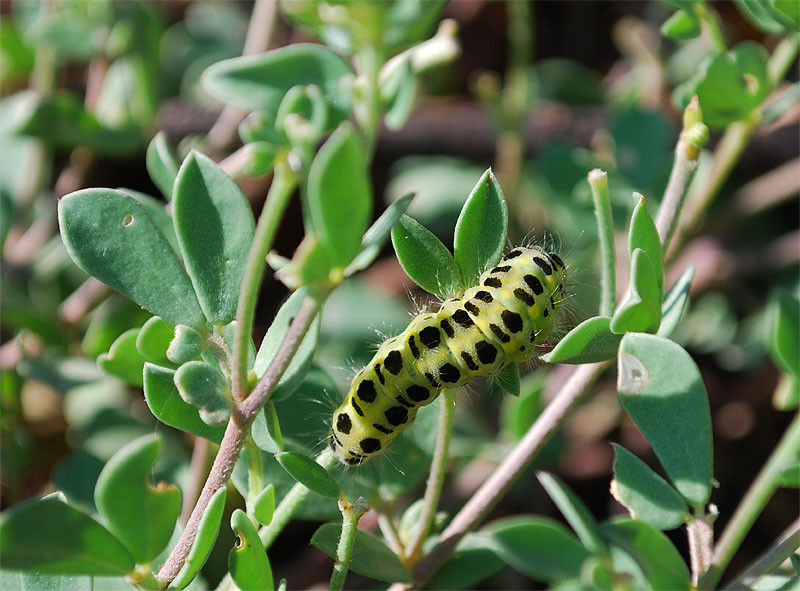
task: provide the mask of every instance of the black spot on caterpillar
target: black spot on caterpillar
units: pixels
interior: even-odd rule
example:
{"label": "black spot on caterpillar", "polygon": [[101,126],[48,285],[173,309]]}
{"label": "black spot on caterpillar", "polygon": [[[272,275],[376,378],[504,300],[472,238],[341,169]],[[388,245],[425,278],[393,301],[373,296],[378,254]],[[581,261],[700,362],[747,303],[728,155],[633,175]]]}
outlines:
{"label": "black spot on caterpillar", "polygon": [[513,249],[503,257],[502,264],[484,272],[475,287],[468,288],[458,297],[445,301],[437,312],[420,314],[414,318],[402,334],[383,343],[370,363],[357,375],[345,400],[334,413],[329,444],[338,459],[346,465],[359,465],[386,450],[394,438],[412,424],[420,407],[432,403],[443,387],[453,388],[465,384],[475,376],[497,374],[506,364],[524,361],[532,355],[535,345],[548,337],[554,325],[555,312],[561,307],[561,288],[566,272],[562,259],[556,253],[548,253],[537,247]]}

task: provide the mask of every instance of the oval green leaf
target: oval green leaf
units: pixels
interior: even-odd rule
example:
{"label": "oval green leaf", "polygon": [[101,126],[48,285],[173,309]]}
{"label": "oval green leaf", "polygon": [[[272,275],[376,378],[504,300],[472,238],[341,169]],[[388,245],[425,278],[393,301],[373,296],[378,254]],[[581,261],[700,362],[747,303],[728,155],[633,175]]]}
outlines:
{"label": "oval green leaf", "polygon": [[686,40],[693,39],[699,36],[701,32],[701,27],[700,22],[696,16],[683,10],[679,10],[674,13],[661,25],[660,30],[663,35],[670,38],[680,40]]}
{"label": "oval green leaf", "polygon": [[651,526],[641,521],[634,521],[624,517],[604,523],[600,527],[600,532],[606,540],[624,550],[638,565],[642,570],[645,578],[653,591],[666,591],[690,588],[689,572],[680,554],[666,536]]}
{"label": "oval green leaf", "polygon": [[779,288],[773,298],[769,337],[769,347],[773,358],[778,366],[784,371],[792,374],[795,378],[800,377],[800,300],[785,290]]}
{"label": "oval green leaf", "polygon": [[199,416],[198,409],[184,401],[181,397],[174,382],[175,371],[148,363],[144,367],[143,378],[143,384],[145,399],[152,413],[157,419],[166,424],[181,430],[210,440],[216,443],[221,441],[225,430],[224,426],[211,426],[202,421]]}
{"label": "oval green leaf", "polygon": [[430,589],[443,589],[461,590],[471,588],[477,583],[497,572],[504,566],[504,562],[497,556],[491,537],[481,533],[467,533],[459,543],[453,554],[436,572],[425,586]]}
{"label": "oval green leaf", "polygon": [[167,351],[174,335],[174,327],[158,317],[150,317],[145,323],[139,331],[136,340],[136,348],[140,355],[147,361],[163,365],[170,365],[171,363],[167,356]]}
{"label": "oval green leaf", "polygon": [[97,360],[98,367],[106,373],[122,379],[131,385],[142,386],[142,372],[145,360],[138,351],[136,346],[139,330],[135,328],[126,331],[115,340],[107,354],[101,354]]}
{"label": "oval green leaf", "polygon": [[403,214],[391,231],[392,242],[400,264],[411,279],[425,290],[444,299],[456,294],[462,289],[463,283],[460,273],[452,254],[433,233],[409,216]]}
{"label": "oval green leaf", "polygon": [[153,487],[150,481],[150,475],[161,448],[161,439],[155,435],[148,435],[137,439],[124,446],[108,461],[99,476],[95,488],[95,503],[108,528],[129,550],[137,563],[146,563],[151,561],[165,548],[171,537],[181,509],[181,492],[176,486],[159,483]]}
{"label": "oval green leaf", "polygon": [[[411,574],[394,553],[378,537],[365,531],[359,529],[356,533],[351,560],[349,568],[354,572],[373,579],[389,583],[406,583],[411,582]],[[319,527],[312,537],[311,544],[332,558],[336,558],[341,531],[341,524],[335,523],[326,523]]]}
{"label": "oval green leaf", "polygon": [[196,327],[203,326],[205,320],[191,282],[173,249],[142,206],[131,197],[119,191],[108,189],[86,189],[69,194],[61,199],[58,206],[61,234],[68,252],[79,267],[128,297],[141,306],[172,324],[186,324]]}
{"label": "oval green leaf", "polygon": [[663,298],[664,288],[664,274],[663,251],[659,235],[654,222],[646,206],[644,197],[640,196],[633,212],[628,237],[628,250],[632,261],[635,249],[640,248],[646,252],[653,268],[658,286],[658,297],[659,305]]}
{"label": "oval green leaf", "polygon": [[455,227],[454,240],[454,258],[465,285],[476,285],[479,277],[483,271],[495,265],[500,259],[506,243],[508,220],[508,212],[505,198],[499,183],[491,169],[487,169],[480,178],[470,194],[461,211]]}
{"label": "oval green leaf", "polygon": [[168,200],[172,199],[174,182],[178,172],[178,163],[169,145],[165,131],[160,131],[153,137],[148,146],[146,154],[146,167],[149,175],[153,182],[158,188],[164,197]]}
{"label": "oval green leaf", "polygon": [[200,418],[207,424],[216,426],[225,424],[230,416],[232,405],[232,395],[228,381],[218,368],[208,363],[201,361],[190,361],[180,366],[175,373],[174,378],[175,385],[182,399],[198,409]]}
{"label": "oval green leaf", "polygon": [[275,454],[284,451],[284,444],[282,436],[281,429],[277,414],[271,400],[268,400],[264,406],[263,410],[258,414],[251,427],[251,436],[258,447],[271,454]]}
{"label": "oval green leaf", "polygon": [[231,517],[231,527],[238,539],[236,546],[229,552],[228,563],[231,577],[240,591],[271,591],[275,588],[270,564],[263,545],[253,524],[247,515],[241,509],[235,509]]}
{"label": "oval green leaf", "polygon": [[202,78],[203,85],[213,95],[246,111],[264,111],[276,114],[284,95],[294,86],[316,85],[321,89],[330,110],[329,120],[333,126],[348,117],[350,112],[350,96],[345,86],[341,84],[342,79],[352,74],[352,70],[345,60],[336,53],[324,46],[311,44],[295,44],[252,56],[239,57],[218,62],[205,71]]}
{"label": "oval green leaf", "polygon": [[687,504],[674,488],[639,458],[626,449],[616,444],[612,444],[615,452],[614,471],[615,476],[611,486],[611,495],[628,510],[631,518],[645,522],[659,530],[669,530],[678,527],[688,519],[689,513]]}
{"label": "oval green leaf", "polygon": [[520,396],[520,377],[518,363],[509,363],[500,370],[493,378],[495,384],[505,392],[513,396]]}
{"label": "oval green leaf", "polygon": [[276,459],[285,470],[298,482],[302,484],[312,491],[324,497],[337,499],[340,494],[339,486],[330,474],[319,464],[307,455],[296,452],[283,452],[275,455]]}
{"label": "oval green leaf", "polygon": [[320,242],[327,252],[333,264],[343,267],[350,263],[359,250],[362,238],[368,223],[372,205],[371,187],[367,174],[363,149],[361,141],[350,123],[342,123],[322,146],[312,162],[308,174],[308,212]]}
{"label": "oval green leaf", "polygon": [[611,332],[610,328],[611,318],[603,316],[598,316],[587,319],[567,333],[551,352],[541,357],[547,363],[579,364],[592,363],[608,360],[616,356],[622,336]]}
{"label": "oval green leaf", "polygon": [[[293,318],[297,313],[307,292],[302,288],[292,294],[281,307],[264,337],[257,353],[254,365],[254,370],[259,378],[264,374],[280,348]],[[273,402],[283,400],[289,397],[297,388],[301,384],[311,362],[316,348],[320,327],[320,315],[317,315],[300,344],[297,351],[269,397]]]}
{"label": "oval green leaf", "polygon": [[254,221],[250,206],[236,183],[222,171],[210,158],[193,151],[184,161],[175,179],[173,205],[173,217],[175,229],[186,264],[186,268],[206,318],[210,321],[225,325],[234,319],[244,266],[254,234]]}
{"label": "oval green leaf", "polygon": [[173,363],[180,364],[197,359],[201,354],[206,343],[202,334],[189,326],[183,325],[179,325],[174,328],[173,337],[169,343],[166,353],[167,359]]}
{"label": "oval green leaf", "polygon": [[517,570],[537,580],[550,583],[579,576],[582,563],[591,554],[563,526],[551,520],[537,517],[521,516],[502,520],[490,524],[481,530],[491,536],[496,548],[497,556]]}
{"label": "oval green leaf", "polygon": [[275,488],[271,483],[257,495],[252,508],[254,517],[263,525],[268,525],[272,520],[275,508]]}
{"label": "oval green leaf", "polygon": [[689,291],[695,270],[695,266],[689,266],[681,275],[667,294],[666,294],[662,308],[662,320],[657,335],[664,337],[668,337],[677,327],[683,315],[688,301]]}
{"label": "oval green leaf", "polygon": [[653,335],[632,333],[626,335],[621,342],[618,360],[618,390],[621,404],[653,448],[674,486],[692,507],[702,510],[710,497],[713,472],[713,454],[710,412],[705,389],[699,370],[688,353],[675,342]]}
{"label": "oval green leaf", "polygon": [[630,291],[626,300],[615,313],[610,323],[610,331],[617,334],[623,334],[627,332],[648,332],[657,330],[661,320],[661,300],[656,272],[646,252],[640,248],[636,248],[632,254],[632,260],[630,282]]}
{"label": "oval green leaf", "polygon": [[545,472],[537,472],[537,478],[566,520],[575,532],[585,547],[593,553],[602,555],[606,553],[607,549],[599,533],[597,523],[584,503],[566,484],[553,474]]}
{"label": "oval green leaf", "polygon": [[212,497],[199,523],[196,537],[185,563],[172,583],[169,588],[179,591],[188,585],[194,578],[205,563],[217,538],[225,505],[226,490],[223,486]]}
{"label": "oval green leaf", "polygon": [[394,226],[409,206],[414,194],[408,194],[392,203],[366,232],[363,237],[359,252],[345,271],[345,275],[349,276],[368,267],[378,255],[388,239],[391,231]]}
{"label": "oval green leaf", "polygon": [[121,576],[133,570],[134,560],[126,548],[103,526],[87,515],[53,496],[45,498],[29,500],[14,506],[0,515],[0,549],[4,569],[37,572],[43,574],[65,574]]}

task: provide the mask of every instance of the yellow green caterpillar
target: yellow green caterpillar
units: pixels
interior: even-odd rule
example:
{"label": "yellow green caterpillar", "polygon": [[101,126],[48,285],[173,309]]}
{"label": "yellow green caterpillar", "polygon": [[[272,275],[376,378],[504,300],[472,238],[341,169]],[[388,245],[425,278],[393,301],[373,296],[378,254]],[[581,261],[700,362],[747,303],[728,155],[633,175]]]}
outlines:
{"label": "yellow green caterpillar", "polygon": [[554,326],[554,318],[563,301],[562,287],[566,271],[564,263],[556,253],[548,253],[537,247],[519,247],[507,253],[498,265],[480,275],[478,285],[465,290],[461,296],[444,301],[437,312],[420,314],[413,319],[403,333],[385,341],[370,362],[356,377],[344,402],[334,411],[329,445],[340,462],[353,467],[386,450],[393,439],[412,424],[419,408],[434,401],[442,389],[461,386],[476,376],[497,374],[508,363],[524,361],[532,355],[535,345],[546,339]]}

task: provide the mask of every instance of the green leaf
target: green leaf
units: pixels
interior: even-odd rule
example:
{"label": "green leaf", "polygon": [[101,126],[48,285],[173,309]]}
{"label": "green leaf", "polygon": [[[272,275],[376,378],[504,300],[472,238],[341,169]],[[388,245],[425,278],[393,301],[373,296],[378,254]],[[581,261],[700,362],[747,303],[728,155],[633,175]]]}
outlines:
{"label": "green leaf", "polygon": [[[354,572],[373,579],[389,583],[411,583],[411,575],[408,570],[399,559],[378,537],[363,530],[358,529],[356,533],[351,561],[349,569]],[[326,523],[319,527],[312,537],[311,544],[335,560],[341,532],[341,524],[335,523]]]}
{"label": "green leaf", "polygon": [[695,266],[689,266],[681,275],[670,290],[666,295],[662,308],[662,316],[661,325],[657,333],[658,336],[667,337],[672,334],[677,327],[682,317],[687,305],[690,287],[695,271]]}
{"label": "green leaf", "polygon": [[333,264],[343,267],[350,263],[359,250],[362,237],[367,227],[372,205],[371,187],[367,174],[363,147],[353,127],[348,123],[342,123],[323,145],[311,163],[308,175],[308,209],[312,223],[321,244],[327,252]]}
{"label": "green leaf", "polygon": [[529,516],[519,516],[493,522],[480,531],[491,535],[497,556],[517,570],[537,580],[549,583],[580,575],[581,563],[591,554],[563,526],[549,519]]}
{"label": "green leaf", "polygon": [[330,474],[319,464],[307,455],[297,452],[284,452],[274,455],[276,459],[285,470],[297,481],[304,485],[312,491],[324,497],[337,499],[340,494],[339,486]]}
{"label": "green leaf", "polygon": [[254,517],[263,525],[269,525],[273,518],[275,507],[275,488],[271,483],[259,493],[254,501],[252,509]]}
{"label": "green leaf", "polygon": [[657,275],[648,255],[642,248],[636,248],[632,254],[632,260],[630,282],[630,292],[625,302],[618,308],[610,322],[610,329],[613,333],[620,334],[628,332],[648,332],[657,330],[660,324],[661,316],[661,301]]}
{"label": "green leaf", "polygon": [[186,325],[177,325],[174,330],[174,335],[168,346],[166,353],[166,357],[172,362],[176,364],[181,364],[191,360],[197,359],[201,354],[205,345],[205,339],[201,333]]}
{"label": "green leaf", "polygon": [[751,41],[746,41],[738,45],[731,51],[713,56],[701,65],[697,74],[691,79],[675,90],[682,108],[687,105],[692,96],[697,95],[703,111],[703,120],[710,128],[723,128],[732,122],[744,119],[762,104],[771,90],[768,68],[769,54],[761,44]]}
{"label": "green leaf", "polygon": [[770,352],[777,365],[784,371],[792,374],[795,378],[800,377],[800,300],[785,290],[780,289],[775,292],[771,306],[771,318],[769,335],[768,339]]}
{"label": "green leaf", "polygon": [[404,59],[381,84],[381,97],[386,102],[384,120],[388,129],[397,130],[404,126],[412,112],[417,94],[418,82],[418,76],[414,73],[409,59]]}
{"label": "green leaf", "polygon": [[104,527],[87,515],[61,501],[55,495],[44,498],[29,500],[11,507],[0,515],[0,551],[5,569],[37,572],[43,574],[71,574],[121,576],[133,570],[134,561],[127,549]]}
{"label": "green leaf", "polygon": [[768,0],[734,0],[741,13],[756,27],[763,32],[770,34],[777,34],[784,31],[784,26],[772,16],[768,6]]}
{"label": "green leaf", "polygon": [[171,365],[166,353],[174,334],[174,327],[158,317],[151,317],[142,327],[139,331],[136,340],[136,348],[139,353],[145,360],[162,365]]}
{"label": "green leaf", "polygon": [[221,441],[225,430],[224,426],[212,426],[207,424],[200,419],[197,408],[185,402],[181,397],[174,382],[175,371],[147,363],[144,365],[143,382],[145,399],[153,415],[163,423],[192,434],[203,437],[217,443]]}
{"label": "green leaf", "polygon": [[50,575],[9,571],[0,570],[0,589],[7,591],[82,591],[93,590],[114,591],[130,591],[131,585],[122,577],[108,577],[61,575]]}
{"label": "green leaf", "polygon": [[608,541],[624,550],[641,568],[645,578],[653,591],[683,589],[690,589],[689,572],[681,556],[666,536],[651,526],[641,521],[634,521],[627,518],[618,518],[600,525],[600,532]]}
{"label": "green leaf", "polygon": [[86,189],[63,196],[58,205],[61,234],[68,252],[79,267],[128,297],[138,304],[171,324],[185,324],[196,327],[202,326],[205,320],[190,280],[172,248],[141,205],[124,193],[109,189]]}
{"label": "green leaf", "polygon": [[348,276],[365,269],[375,260],[388,239],[391,231],[394,226],[407,209],[415,194],[407,194],[392,203],[364,234],[359,251],[345,271],[345,275]]}
{"label": "green leaf", "polygon": [[800,380],[796,377],[789,373],[783,373],[780,378],[772,397],[773,408],[783,411],[788,411],[796,409],[800,406]]}
{"label": "green leaf", "polygon": [[709,405],[700,372],[688,353],[675,342],[653,335],[632,333],[626,335],[621,342],[618,361],[618,393],[623,407],[649,442],[678,492],[695,508],[703,509],[710,496],[713,471],[713,453]]}
{"label": "green leaf", "polygon": [[658,302],[660,307],[664,292],[664,274],[663,251],[659,235],[654,222],[646,207],[644,197],[640,196],[633,211],[628,238],[628,246],[629,254],[632,261],[635,250],[639,248],[645,251],[654,270],[658,287]]}
{"label": "green leaf", "polygon": [[175,373],[174,381],[181,398],[187,403],[199,409],[199,415],[203,422],[209,425],[224,425],[230,416],[232,408],[232,395],[228,381],[218,368],[208,363],[201,361],[190,361],[180,366]]}
{"label": "green leaf", "polygon": [[[264,337],[255,359],[254,370],[259,378],[263,375],[278,352],[291,323],[298,311],[307,293],[306,289],[301,288],[292,294],[281,307]],[[320,316],[317,315],[300,344],[295,354],[278,383],[273,390],[270,398],[273,402],[286,399],[296,390],[304,378],[313,357],[319,336]]]}
{"label": "green leaf", "polygon": [[774,18],[786,26],[788,30],[796,33],[800,28],[800,7],[792,0],[767,0],[767,7]]}
{"label": "green leaf", "polygon": [[263,450],[271,454],[275,454],[284,451],[284,444],[282,436],[281,429],[277,414],[271,400],[264,405],[263,411],[258,414],[251,427],[251,434],[256,445]]}
{"label": "green leaf", "polygon": [[493,377],[494,383],[498,385],[502,390],[513,396],[520,396],[520,377],[518,364],[513,362],[506,365]]}
{"label": "green leaf", "polygon": [[465,285],[476,285],[482,272],[496,264],[500,259],[506,243],[508,220],[507,205],[500,185],[491,169],[487,169],[476,184],[462,209],[456,224],[454,236],[454,258]]}
{"label": "green leaf", "polygon": [[161,439],[155,435],[148,435],[132,441],[117,452],[106,464],[99,476],[95,489],[95,503],[108,528],[129,550],[137,563],[149,563],[165,548],[171,537],[181,510],[181,492],[176,486],[163,483],[151,484],[150,475],[161,448]]}
{"label": "green leaf", "polygon": [[788,467],[780,474],[779,479],[780,486],[788,488],[800,488],[800,465],[794,465]]}
{"label": "green leaf", "polygon": [[77,147],[85,147],[94,152],[113,157],[127,156],[139,150],[143,142],[142,134],[137,127],[129,124],[121,127],[111,127],[103,124],[85,108],[82,101],[70,91],[61,91],[51,97],[32,96],[27,105],[25,116],[16,121],[16,134],[37,137],[48,144],[60,149],[71,150]]}
{"label": "green leaf", "polygon": [[392,230],[392,242],[400,264],[411,279],[421,287],[430,293],[445,299],[457,293],[462,288],[463,284],[459,269],[452,255],[437,237],[418,222],[404,214]]}
{"label": "green leaf", "polygon": [[473,587],[479,582],[487,578],[497,572],[504,566],[504,562],[499,558],[494,550],[494,543],[490,536],[482,533],[467,533],[461,540],[452,555],[436,572],[425,586],[430,589],[443,589],[461,590]]}
{"label": "green leaf", "polygon": [[615,357],[622,337],[611,332],[610,328],[611,318],[603,316],[598,316],[587,319],[573,329],[563,337],[550,353],[542,356],[543,360],[549,363],[578,364],[599,362]]}
{"label": "green leaf", "polygon": [[353,74],[346,61],[333,51],[321,45],[307,44],[294,44],[286,47],[251,56],[240,57],[217,62],[205,71],[202,78],[203,85],[213,95],[246,111],[264,111],[276,114],[283,97],[292,87],[314,85],[321,89],[330,110],[329,121],[335,125],[349,116],[351,107],[350,95],[342,79]]}
{"label": "green leaf", "polygon": [[537,472],[537,477],[541,484],[586,548],[594,554],[605,554],[607,550],[605,544],[600,536],[597,523],[582,500],[562,481],[553,474],[545,472]]}
{"label": "green leaf", "polygon": [[82,352],[88,357],[95,358],[108,351],[118,337],[127,329],[140,327],[151,315],[126,298],[115,294],[106,299],[91,312],[81,345]]}
{"label": "green leaf", "polygon": [[669,17],[661,26],[660,30],[663,35],[670,38],[680,40],[686,40],[693,39],[699,36],[701,32],[701,25],[699,19],[693,14],[688,13],[684,10],[678,10]]}
{"label": "green leaf", "polygon": [[180,248],[171,215],[167,212],[166,207],[164,202],[144,193],[121,187],[120,191],[136,200],[142,206],[169,243],[173,250],[179,258],[181,257]]}
{"label": "green leaf", "polygon": [[142,386],[142,373],[145,361],[138,351],[136,345],[139,329],[134,328],[125,332],[116,339],[107,354],[101,354],[97,360],[98,367],[105,373],[118,377],[133,385]]}
{"label": "green leaf", "polygon": [[611,486],[612,496],[628,510],[631,518],[645,522],[659,530],[669,530],[680,526],[690,517],[686,503],[673,487],[641,460],[626,449],[616,444],[612,444],[615,452],[614,472],[615,476]]}
{"label": "green leaf", "polygon": [[236,183],[229,177],[209,158],[197,152],[192,152],[184,161],[175,180],[173,203],[173,216],[175,229],[185,261],[187,270],[204,313],[209,321],[224,324],[231,322],[235,316],[244,267],[254,232],[253,216],[247,201]]}
{"label": "green leaf", "polygon": [[226,488],[222,486],[212,497],[199,523],[196,537],[185,563],[172,583],[169,588],[179,591],[188,585],[194,578],[205,563],[217,538],[225,505],[226,493]]}
{"label": "green leaf", "polygon": [[169,145],[165,131],[160,131],[153,138],[148,146],[146,154],[146,167],[149,175],[164,197],[168,200],[172,199],[173,189],[179,166],[174,154]]}
{"label": "green leaf", "polygon": [[231,527],[238,539],[236,546],[229,553],[228,563],[231,576],[238,589],[242,591],[273,591],[274,585],[271,568],[263,545],[256,529],[245,512],[237,508],[231,515]]}

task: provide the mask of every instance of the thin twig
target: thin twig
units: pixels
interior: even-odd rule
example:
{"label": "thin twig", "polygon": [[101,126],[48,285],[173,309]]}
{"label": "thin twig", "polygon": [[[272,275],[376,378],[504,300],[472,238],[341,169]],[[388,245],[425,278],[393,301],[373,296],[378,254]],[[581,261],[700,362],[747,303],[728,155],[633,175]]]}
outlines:
{"label": "thin twig", "polygon": [[771,573],[782,563],[797,550],[800,545],[800,518],[798,518],[782,533],[774,544],[734,580],[724,588],[728,591],[736,591],[752,585],[758,577]]}
{"label": "thin twig", "polygon": [[436,445],[423,500],[423,505],[416,534],[406,554],[406,561],[410,564],[414,564],[418,558],[419,554],[428,535],[435,516],[445,477],[450,442],[452,434],[455,406],[454,389],[443,389],[442,394],[442,403],[440,411],[439,426]]}
{"label": "thin twig", "polygon": [[712,557],[713,537],[713,525],[704,515],[692,518],[687,524],[687,534],[689,545],[692,579],[692,585],[696,588],[700,577],[708,570],[711,564]]}
{"label": "thin twig", "polygon": [[368,508],[361,497],[355,503],[351,504],[344,498],[340,498],[339,505],[343,518],[340,538],[336,558],[329,585],[329,591],[341,591],[344,587],[345,578],[349,568],[358,527],[358,522]]}

